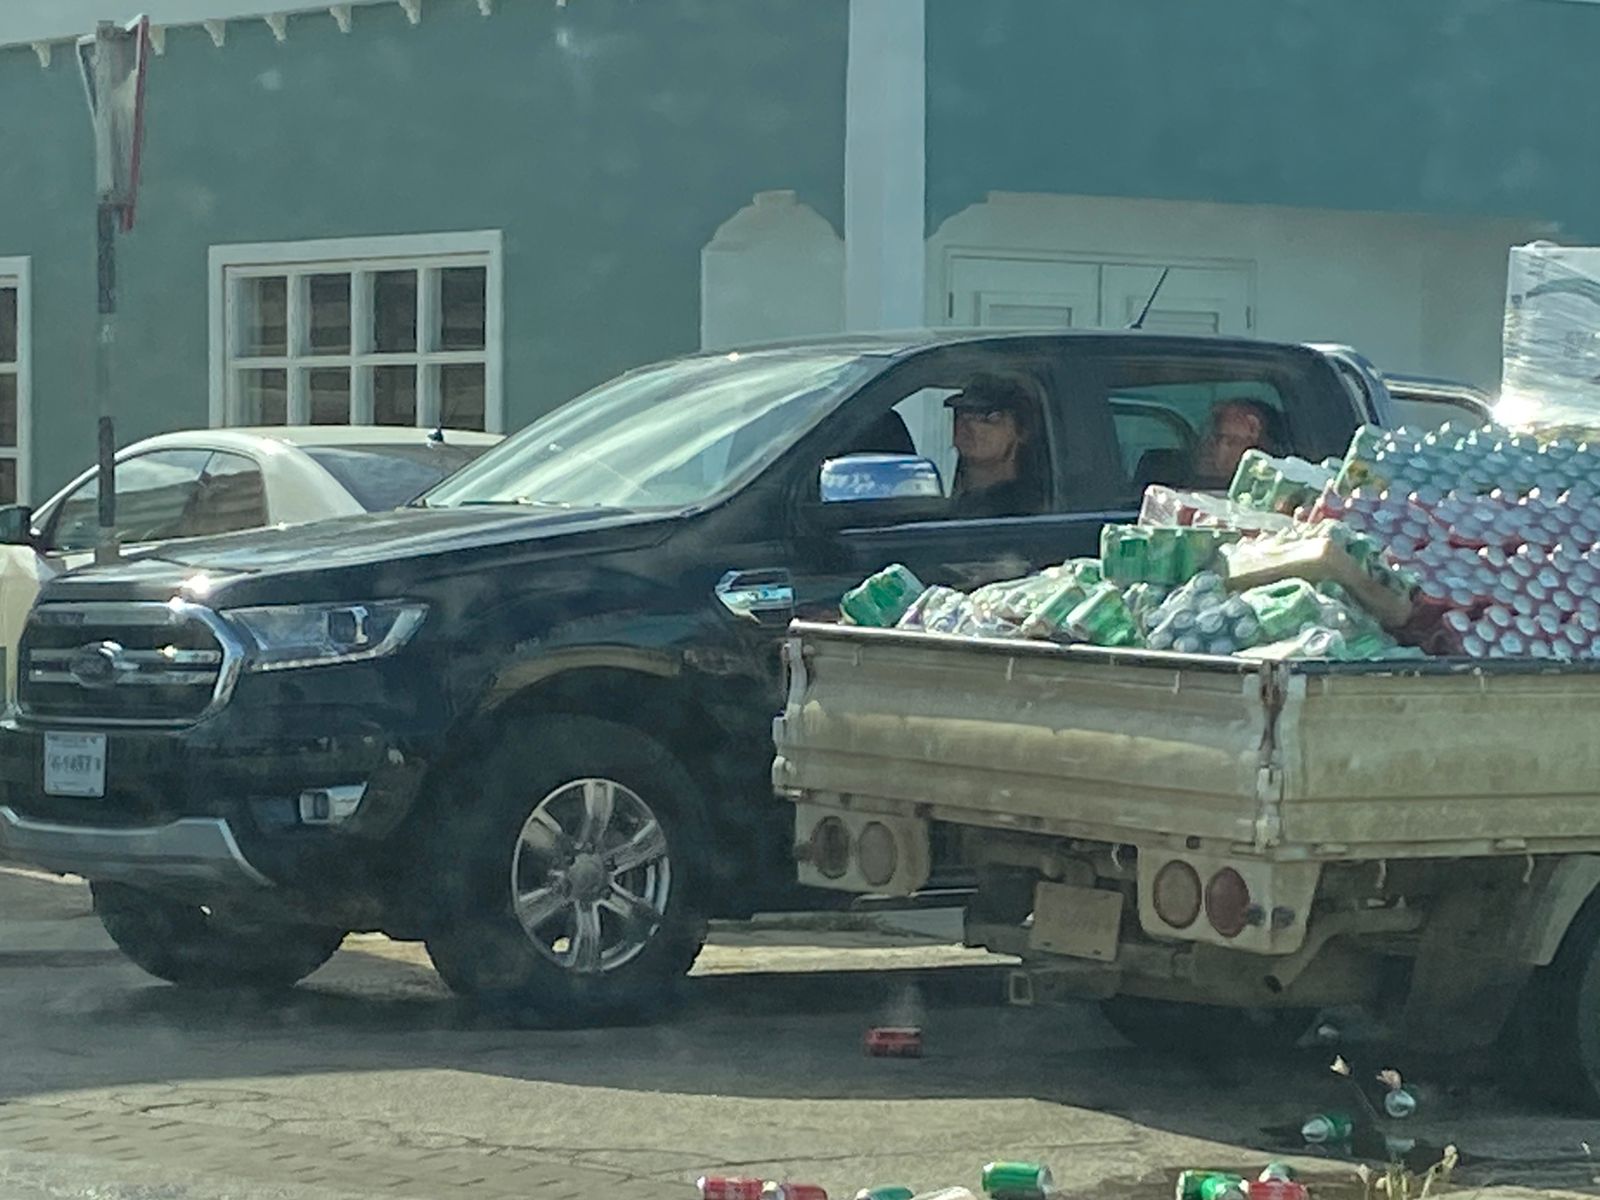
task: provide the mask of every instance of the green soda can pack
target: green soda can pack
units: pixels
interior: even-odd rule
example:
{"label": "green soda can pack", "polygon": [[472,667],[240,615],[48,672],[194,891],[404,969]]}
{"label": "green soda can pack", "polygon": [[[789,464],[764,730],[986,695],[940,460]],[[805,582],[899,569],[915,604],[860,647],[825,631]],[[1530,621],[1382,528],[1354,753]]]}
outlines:
{"label": "green soda can pack", "polygon": [[1243,1195],[1245,1182],[1241,1176],[1225,1172],[1201,1170],[1186,1170],[1179,1175],[1175,1188],[1175,1200],[1223,1200],[1235,1194]]}
{"label": "green soda can pack", "polygon": [[1145,580],[1149,570],[1150,531],[1141,527],[1125,525],[1106,525],[1100,533],[1101,567],[1104,580],[1124,585]]}
{"label": "green soda can pack", "polygon": [[1036,606],[1020,626],[1023,637],[1064,640],[1068,637],[1068,620],[1071,614],[1087,597],[1088,593],[1075,579],[1068,578],[1059,582],[1053,592]]}
{"label": "green soda can pack", "polygon": [[1248,589],[1240,594],[1240,598],[1251,608],[1257,620],[1261,641],[1273,642],[1292,637],[1309,624],[1315,624],[1322,614],[1322,607],[1315,589],[1304,579],[1290,578]]}
{"label": "green soda can pack", "polygon": [[902,564],[893,564],[869,577],[860,585],[844,594],[840,604],[841,614],[846,621],[861,626],[894,627],[926,589],[913,573]]}
{"label": "green soda can pack", "polygon": [[981,1186],[985,1194],[996,1200],[1032,1200],[1052,1195],[1055,1190],[1053,1177],[1049,1167],[1043,1164],[1030,1162],[991,1162],[982,1167]]}
{"label": "green soda can pack", "polygon": [[1100,646],[1113,647],[1137,646],[1141,640],[1135,621],[1124,600],[1121,590],[1113,583],[1103,583],[1095,588],[1068,616],[1066,623],[1067,632],[1076,639]]}

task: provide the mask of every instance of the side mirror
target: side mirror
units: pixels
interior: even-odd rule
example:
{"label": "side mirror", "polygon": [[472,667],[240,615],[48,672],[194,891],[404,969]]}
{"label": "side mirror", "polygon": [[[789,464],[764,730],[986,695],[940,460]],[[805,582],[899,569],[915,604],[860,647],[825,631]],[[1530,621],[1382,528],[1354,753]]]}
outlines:
{"label": "side mirror", "polygon": [[33,529],[33,511],[29,505],[14,504],[0,507],[0,545],[34,546],[37,542]]}
{"label": "side mirror", "polygon": [[878,524],[939,519],[947,514],[948,506],[938,468],[933,462],[920,456],[875,453],[850,455],[824,461],[819,475],[820,521],[827,528],[845,528],[859,521]]}
{"label": "side mirror", "polygon": [[824,461],[821,470],[818,493],[823,504],[912,499],[943,499],[944,494],[937,466],[928,459],[912,455],[878,454],[856,454]]}

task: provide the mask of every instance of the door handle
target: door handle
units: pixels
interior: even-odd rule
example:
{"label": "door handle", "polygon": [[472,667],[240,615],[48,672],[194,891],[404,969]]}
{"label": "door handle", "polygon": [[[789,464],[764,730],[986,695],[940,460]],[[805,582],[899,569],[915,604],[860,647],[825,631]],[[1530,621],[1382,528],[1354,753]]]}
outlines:
{"label": "door handle", "polygon": [[782,568],[730,570],[717,583],[714,590],[718,601],[733,615],[760,625],[786,625],[794,614],[795,592],[789,570]]}

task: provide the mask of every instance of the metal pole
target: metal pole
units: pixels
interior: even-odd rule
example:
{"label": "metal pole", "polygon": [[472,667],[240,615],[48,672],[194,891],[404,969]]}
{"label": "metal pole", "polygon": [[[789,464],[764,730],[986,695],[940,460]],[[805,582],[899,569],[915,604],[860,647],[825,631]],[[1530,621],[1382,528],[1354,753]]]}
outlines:
{"label": "metal pole", "polygon": [[113,82],[109,48],[116,32],[111,22],[98,22],[93,64],[94,106],[98,196],[96,236],[97,316],[94,373],[94,385],[98,419],[97,435],[98,531],[95,555],[96,564],[113,563],[120,557],[115,525],[116,511],[114,464],[115,444],[112,416],[112,359],[115,341],[116,295],[116,236],[121,211],[111,198],[113,183],[111,119]]}
{"label": "metal pole", "polygon": [[95,556],[96,564],[117,562],[120,551],[116,529],[116,503],[114,469],[115,441],[111,408],[112,357],[115,342],[116,294],[115,238],[119,214],[115,205],[101,203],[98,207],[97,232],[97,329],[94,362],[94,386],[98,417],[98,509],[99,525]]}

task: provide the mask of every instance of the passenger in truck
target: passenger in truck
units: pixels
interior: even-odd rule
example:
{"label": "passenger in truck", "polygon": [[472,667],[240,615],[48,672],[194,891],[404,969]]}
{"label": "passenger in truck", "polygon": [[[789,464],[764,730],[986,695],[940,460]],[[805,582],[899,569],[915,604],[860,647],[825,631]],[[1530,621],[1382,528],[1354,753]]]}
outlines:
{"label": "passenger in truck", "polygon": [[1191,486],[1205,490],[1229,487],[1240,460],[1248,449],[1262,449],[1271,454],[1279,453],[1280,440],[1278,436],[1279,414],[1267,404],[1255,399],[1240,397],[1219,402],[1211,411],[1209,429],[1198,447]]}

